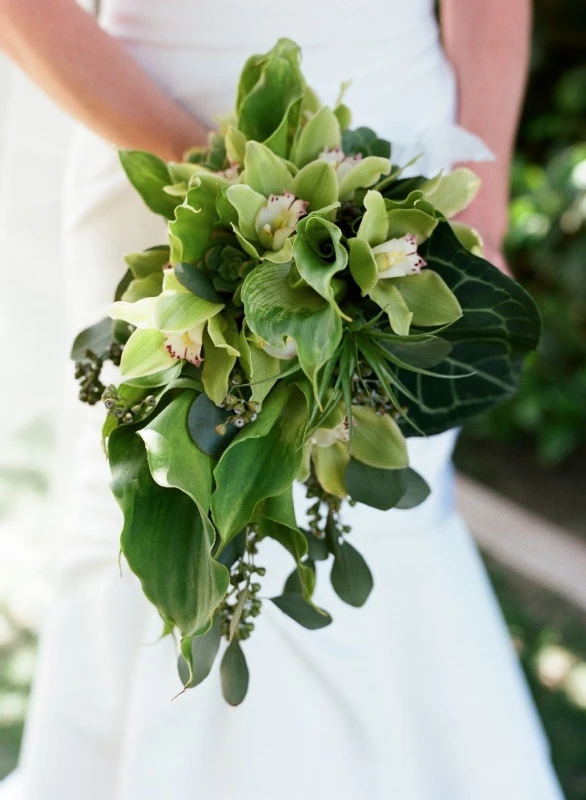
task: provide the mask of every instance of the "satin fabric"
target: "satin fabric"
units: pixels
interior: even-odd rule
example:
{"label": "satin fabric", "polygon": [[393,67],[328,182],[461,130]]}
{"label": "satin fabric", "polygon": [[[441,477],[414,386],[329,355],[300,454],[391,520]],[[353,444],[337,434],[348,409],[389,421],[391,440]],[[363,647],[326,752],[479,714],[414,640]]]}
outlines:
{"label": "satin fabric", "polygon": [[[353,541],[374,570],[375,590],[363,610],[346,607],[332,592],[321,564],[317,599],[336,619],[331,627],[314,633],[300,628],[268,602],[246,649],[251,672],[250,692],[243,706],[232,710],[221,698],[217,669],[204,684],[171,701],[181,688],[175,670],[176,646],[170,637],[160,641],[160,621],[125,565],[119,568],[117,543],[122,517],[107,488],[108,470],[98,442],[102,410],[76,407],[72,391],[70,422],[77,434],[69,487],[71,502],[59,557],[54,561],[55,597],[42,642],[20,772],[0,793],[0,800],[165,800],[188,793],[203,800],[349,799],[454,800],[558,800],[562,797],[548,760],[547,747],[478,554],[454,506],[450,459],[455,433],[409,442],[412,463],[430,482],[434,495],[417,510],[384,514],[360,506],[348,511]],[[309,81],[327,102],[334,100],[340,79],[355,78],[346,99],[355,112],[355,124],[372,124],[405,151],[425,148],[424,168],[431,172],[460,158],[486,156],[483,145],[453,125],[456,101],[454,77],[442,53],[430,1],[377,0],[368,4],[301,0],[293,8],[263,0],[246,4],[151,0],[109,0],[103,8],[102,23],[167,90],[206,122],[231,109],[237,74],[246,55],[266,50],[283,34],[304,44],[304,68]],[[120,255],[164,241],[164,228],[127,185],[113,149],[82,128],[75,132],[66,182],[64,236],[70,333],[103,317],[123,268]],[[275,595],[293,566],[288,555],[269,542],[263,543],[262,560],[268,571],[262,595]],[[297,509],[303,512],[303,495],[297,492]]]}

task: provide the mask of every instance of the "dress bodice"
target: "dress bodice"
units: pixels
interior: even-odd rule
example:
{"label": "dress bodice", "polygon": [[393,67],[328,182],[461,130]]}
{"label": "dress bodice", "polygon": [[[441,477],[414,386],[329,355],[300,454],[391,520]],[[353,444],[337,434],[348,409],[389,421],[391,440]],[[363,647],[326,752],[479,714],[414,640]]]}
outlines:
{"label": "dress bodice", "polygon": [[369,124],[387,137],[405,141],[418,136],[432,125],[451,123],[455,112],[455,88],[451,69],[442,52],[432,0],[298,0],[294,4],[269,0],[225,0],[221,4],[208,0],[107,0],[102,4],[101,23],[110,33],[123,40],[138,60],[168,91],[205,121],[232,110],[237,79],[245,59],[251,54],[266,52],[281,36],[293,39],[303,47],[303,70],[309,83],[326,103],[334,102],[342,81],[352,81],[345,99],[354,112],[355,124]]}

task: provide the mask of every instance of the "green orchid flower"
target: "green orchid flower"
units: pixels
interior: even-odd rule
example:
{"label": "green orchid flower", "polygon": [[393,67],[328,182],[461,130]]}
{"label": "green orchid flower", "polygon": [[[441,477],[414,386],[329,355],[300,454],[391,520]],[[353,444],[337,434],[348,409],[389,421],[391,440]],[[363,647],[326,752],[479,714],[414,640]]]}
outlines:
{"label": "green orchid flower", "polygon": [[172,268],[167,268],[164,273],[163,290],[158,296],[144,298],[135,302],[119,301],[110,306],[109,313],[112,318],[123,320],[137,327],[125,345],[120,366],[123,380],[129,380],[157,374],[184,361],[200,366],[203,360],[202,351],[204,336],[207,326],[215,346],[226,350],[232,356],[238,356],[238,351],[223,337],[223,326],[213,319],[223,310],[224,305],[199,298],[179,283]]}
{"label": "green orchid flower", "polygon": [[384,199],[378,191],[372,190],[365,195],[364,204],[366,210],[356,237],[348,242],[350,253],[349,262],[351,274],[362,291],[363,296],[367,295],[387,313],[392,330],[399,335],[408,335],[411,324],[425,327],[451,324],[463,314],[458,301],[442,278],[430,269],[424,270],[426,263],[417,252],[418,245],[431,235],[437,224],[432,206],[425,201],[423,192],[412,192],[404,203],[395,203]]}
{"label": "green orchid flower", "polygon": [[397,424],[389,414],[380,414],[373,408],[366,406],[353,406],[351,426],[345,411],[343,404],[339,404],[315,431],[311,435],[305,446],[303,463],[298,479],[304,481],[309,476],[312,465],[319,483],[325,491],[342,499],[348,496],[348,492],[345,483],[345,472],[352,458],[366,465],[380,469],[404,469],[409,464],[406,441]]}
{"label": "green orchid flower", "polygon": [[352,200],[357,189],[369,188],[379,181],[381,177],[389,174],[391,170],[391,164],[389,159],[376,156],[369,156],[365,158],[360,154],[347,156],[340,147],[324,149],[319,155],[318,159],[327,163],[334,169],[338,185],[338,198],[340,202],[346,202]]}

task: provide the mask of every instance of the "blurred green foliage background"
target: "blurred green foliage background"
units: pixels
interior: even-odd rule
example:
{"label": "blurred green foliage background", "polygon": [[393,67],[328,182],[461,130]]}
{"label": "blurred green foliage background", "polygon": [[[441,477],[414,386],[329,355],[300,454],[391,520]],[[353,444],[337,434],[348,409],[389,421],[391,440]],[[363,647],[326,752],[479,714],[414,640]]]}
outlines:
{"label": "blurred green foliage background", "polygon": [[537,300],[543,318],[544,332],[539,352],[526,364],[520,393],[514,400],[472,423],[468,429],[474,436],[523,440],[531,445],[540,463],[549,466],[559,465],[586,443],[586,3],[582,0],[538,0],[535,4],[535,25],[531,72],[512,175],[512,198],[510,208],[510,228],[505,250],[514,274]]}

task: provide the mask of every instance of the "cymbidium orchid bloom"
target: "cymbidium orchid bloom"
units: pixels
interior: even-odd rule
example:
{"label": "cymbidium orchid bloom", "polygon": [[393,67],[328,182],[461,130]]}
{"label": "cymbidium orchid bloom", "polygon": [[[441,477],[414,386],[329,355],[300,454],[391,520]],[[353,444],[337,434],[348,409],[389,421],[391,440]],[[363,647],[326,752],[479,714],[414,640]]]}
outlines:
{"label": "cymbidium orchid bloom", "polygon": [[307,213],[308,202],[297,198],[288,191],[281,195],[270,194],[265,204],[259,211],[256,217],[255,226],[258,240],[266,249],[277,251],[281,249],[290,235],[294,233],[297,223],[301,217]]}
{"label": "cymbidium orchid bloom", "polygon": [[418,273],[427,264],[419,255],[417,251],[417,237],[413,234],[409,233],[400,238],[394,238],[372,248],[378,271],[378,279],[401,277]]}
{"label": "cymbidium orchid bloom", "polygon": [[197,367],[200,366],[203,360],[202,356],[203,336],[205,322],[192,329],[181,333],[168,333],[165,339],[164,345],[167,352],[175,359],[188,361]]}
{"label": "cymbidium orchid bloom", "polygon": [[346,156],[341,148],[325,149],[319,156],[319,159],[328,162],[334,167],[339,184],[356,165],[362,161],[362,155],[358,154],[351,156]]}
{"label": "cymbidium orchid bloom", "polygon": [[349,426],[348,417],[346,416],[334,428],[318,428],[313,434],[310,439],[311,444],[317,447],[330,447],[336,442],[349,442]]}

